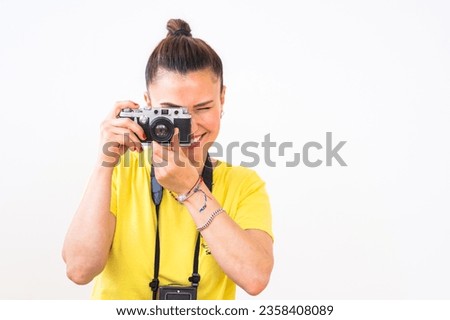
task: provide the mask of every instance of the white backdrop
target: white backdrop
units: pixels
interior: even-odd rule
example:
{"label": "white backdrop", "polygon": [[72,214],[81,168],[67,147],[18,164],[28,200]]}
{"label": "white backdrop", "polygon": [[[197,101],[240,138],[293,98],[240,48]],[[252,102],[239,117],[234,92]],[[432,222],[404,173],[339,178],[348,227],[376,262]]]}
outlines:
{"label": "white backdrop", "polygon": [[[189,1],[32,1],[0,0],[0,103],[2,112],[0,130],[3,146],[0,159],[0,299],[88,299],[91,285],[79,287],[67,280],[60,253],[65,233],[87,183],[97,153],[99,125],[116,100],[131,99],[143,104],[145,63],[152,49],[166,33],[165,24],[169,18],[182,18],[189,22],[194,36],[205,39],[222,57],[225,67],[225,82],[228,88],[222,130],[218,140],[224,147],[231,142],[259,142],[258,155],[265,155],[261,143],[267,133],[275,143],[292,142],[294,146],[281,157],[273,147],[270,154],[277,167],[271,167],[262,160],[255,169],[267,183],[273,209],[276,262],[269,287],[258,297],[266,299],[450,299],[450,209],[449,130],[450,110],[450,6],[448,1],[237,1],[233,2]],[[310,140],[325,144],[326,132],[333,132],[333,145],[347,140],[339,153],[348,166],[342,167],[335,160],[331,166],[308,167],[302,163],[294,167],[284,165]],[[236,149],[231,160],[235,164],[249,160]],[[325,159],[325,150],[312,150],[310,160]],[[248,295],[239,290],[238,298],[247,299]]]}

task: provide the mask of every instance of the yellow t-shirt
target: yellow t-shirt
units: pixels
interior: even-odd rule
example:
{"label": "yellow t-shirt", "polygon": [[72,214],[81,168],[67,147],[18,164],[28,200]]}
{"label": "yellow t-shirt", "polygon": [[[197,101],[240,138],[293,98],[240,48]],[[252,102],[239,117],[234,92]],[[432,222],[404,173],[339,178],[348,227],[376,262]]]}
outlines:
{"label": "yellow t-shirt", "polygon": [[[121,159],[120,164],[115,167],[112,179],[111,198],[111,211],[116,217],[116,227],[112,245],[106,266],[96,278],[92,294],[92,299],[152,299],[152,292],[148,284],[153,279],[156,220],[156,214],[150,191],[150,163],[148,156],[150,149],[145,149],[143,153],[127,152]],[[268,196],[265,190],[265,184],[253,170],[243,167],[231,166],[220,161],[213,171],[213,195],[233,220],[244,229],[258,229],[266,232],[273,238],[271,224],[271,211]],[[159,216],[160,256],[160,269],[159,276],[160,286],[176,284],[190,286],[188,279],[192,274],[194,253],[197,234],[196,227],[187,209],[164,190]],[[201,238],[199,260],[199,273],[201,278],[196,299],[234,299],[236,287],[233,281],[227,277],[215,260],[203,238]]]}

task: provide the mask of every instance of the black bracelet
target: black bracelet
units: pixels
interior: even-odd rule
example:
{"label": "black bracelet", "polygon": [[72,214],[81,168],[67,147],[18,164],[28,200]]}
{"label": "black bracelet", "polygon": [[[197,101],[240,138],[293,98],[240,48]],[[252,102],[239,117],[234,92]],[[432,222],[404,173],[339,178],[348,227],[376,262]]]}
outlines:
{"label": "black bracelet", "polygon": [[203,180],[203,179],[200,175],[198,179],[192,188],[185,194],[181,194],[177,196],[175,196],[170,190],[170,194],[180,203],[182,203],[185,201],[190,197],[196,192],[199,190],[200,185]]}

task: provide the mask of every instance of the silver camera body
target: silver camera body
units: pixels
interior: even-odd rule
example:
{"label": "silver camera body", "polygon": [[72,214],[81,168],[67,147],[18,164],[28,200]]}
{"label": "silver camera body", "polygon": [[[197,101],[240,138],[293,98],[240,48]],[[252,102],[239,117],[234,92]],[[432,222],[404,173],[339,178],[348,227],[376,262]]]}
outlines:
{"label": "silver camera body", "polygon": [[140,141],[147,142],[155,141],[163,145],[169,145],[174,133],[175,128],[179,128],[179,143],[181,147],[191,146],[191,116],[188,112],[187,108],[179,107],[151,107],[153,108],[124,109],[120,112],[119,117],[124,118],[130,118],[142,127],[146,135],[147,139]]}

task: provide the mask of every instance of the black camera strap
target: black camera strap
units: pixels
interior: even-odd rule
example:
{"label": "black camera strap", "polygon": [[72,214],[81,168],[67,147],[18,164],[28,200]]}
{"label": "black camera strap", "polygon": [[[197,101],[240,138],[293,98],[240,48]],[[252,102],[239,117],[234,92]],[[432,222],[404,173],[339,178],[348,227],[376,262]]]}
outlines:
{"label": "black camera strap", "polygon": [[[156,300],[159,286],[159,276],[160,254],[159,224],[158,222],[161,200],[162,202],[163,189],[155,177],[154,168],[152,164],[151,169],[151,189],[152,199],[155,205],[156,213],[156,234],[155,247],[154,270],[154,275],[153,279],[149,284],[150,287],[153,293],[153,300]],[[193,271],[192,276],[188,278],[193,287],[197,287],[200,281],[200,276],[198,272],[199,262],[200,240],[200,233],[198,231],[193,262]],[[213,170],[209,155],[208,153],[202,173],[202,178],[209,190],[212,192],[212,186]]]}

